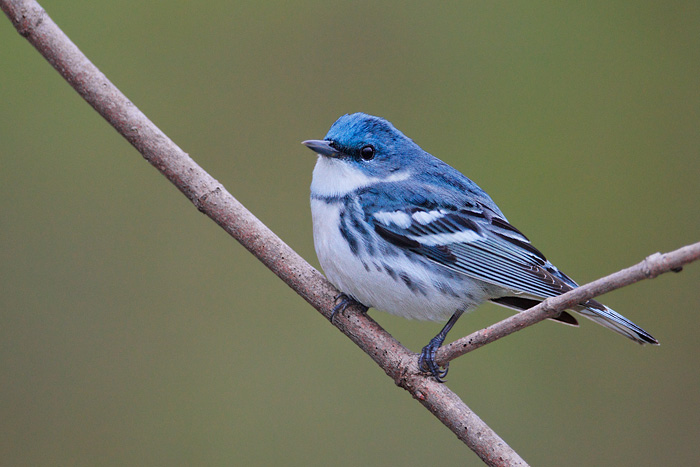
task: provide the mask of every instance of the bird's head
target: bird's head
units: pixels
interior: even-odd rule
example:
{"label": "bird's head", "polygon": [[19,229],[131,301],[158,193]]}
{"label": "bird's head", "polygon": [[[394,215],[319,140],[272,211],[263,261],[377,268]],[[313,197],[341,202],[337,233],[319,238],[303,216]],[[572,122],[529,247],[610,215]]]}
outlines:
{"label": "bird's head", "polygon": [[360,113],[355,113],[342,116],[333,124],[323,140],[309,140],[302,143],[320,156],[315,169],[312,189],[319,194],[331,196],[342,195],[377,182],[405,180],[430,156],[389,122],[382,118]]}

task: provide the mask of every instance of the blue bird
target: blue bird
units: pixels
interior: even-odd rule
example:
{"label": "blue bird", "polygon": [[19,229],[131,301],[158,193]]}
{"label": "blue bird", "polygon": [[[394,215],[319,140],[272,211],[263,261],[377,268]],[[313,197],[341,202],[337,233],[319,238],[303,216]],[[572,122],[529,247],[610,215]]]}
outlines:
{"label": "blue bird", "polygon": [[[448,371],[435,363],[435,355],[450,330],[463,313],[488,300],[522,312],[549,297],[557,296],[578,286],[575,282],[549,262],[518,229],[512,226],[486,192],[458,171],[425,151],[385,119],[360,113],[341,116],[331,127],[324,140],[309,140],[302,143],[318,154],[311,185],[311,205],[315,250],[326,276],[342,293],[343,300],[334,308],[334,314],[348,305],[350,298],[365,306],[408,318],[447,322],[442,329],[421,351],[419,367],[442,382]],[[598,301],[590,300],[571,309],[576,312],[639,343],[659,344],[657,340],[638,326]],[[556,320],[572,325],[579,324],[571,314],[563,311]]]}

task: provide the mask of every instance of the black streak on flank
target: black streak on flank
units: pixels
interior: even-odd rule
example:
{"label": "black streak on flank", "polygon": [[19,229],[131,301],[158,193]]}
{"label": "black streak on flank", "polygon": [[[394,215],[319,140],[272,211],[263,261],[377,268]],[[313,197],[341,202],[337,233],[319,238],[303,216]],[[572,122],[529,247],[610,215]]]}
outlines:
{"label": "black streak on flank", "polygon": [[383,264],[383,266],[385,270],[389,275],[392,279],[397,280],[397,276],[398,277],[395,271],[389,266],[385,264]]}
{"label": "black streak on flank", "polygon": [[349,230],[346,222],[342,212],[341,211],[340,217],[341,221],[339,229],[341,234],[348,244],[353,254],[357,255],[359,250],[358,243],[356,239]]}
{"label": "black streak on flank", "polygon": [[407,274],[401,272],[400,277],[401,279],[410,290],[415,291],[415,286],[413,282]]}
{"label": "black streak on flank", "polygon": [[363,244],[365,247],[369,255],[372,256],[375,254],[375,250],[374,245],[371,239],[369,230],[361,223],[357,216],[352,216],[352,225],[356,232],[365,240]]}
{"label": "black streak on flank", "polygon": [[408,288],[411,291],[415,293],[420,293],[426,295],[424,288],[420,283],[413,281],[406,273],[401,273],[399,276]]}
{"label": "black streak on flank", "polygon": [[433,286],[443,294],[445,295],[449,295],[454,298],[460,298],[460,296],[448,285],[442,282],[436,281],[434,283],[433,281]]}

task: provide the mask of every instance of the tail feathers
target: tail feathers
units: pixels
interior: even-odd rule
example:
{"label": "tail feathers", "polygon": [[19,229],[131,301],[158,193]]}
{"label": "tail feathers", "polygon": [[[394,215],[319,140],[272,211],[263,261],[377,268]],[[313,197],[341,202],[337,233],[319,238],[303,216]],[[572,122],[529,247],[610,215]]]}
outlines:
{"label": "tail feathers", "polygon": [[[640,344],[650,344],[659,345],[658,341],[643,329],[623,316],[599,302],[595,300],[589,300],[585,305],[573,308],[575,312]],[[490,300],[500,305],[520,311],[523,311],[539,303],[539,300],[527,298],[510,296],[512,297],[501,297]],[[559,316],[551,319],[570,325],[577,326],[578,324],[575,318],[567,312],[563,312]]]}
{"label": "tail feathers", "polygon": [[591,300],[586,303],[586,307],[581,306],[574,309],[577,313],[632,340],[642,344],[649,344],[660,345],[656,339],[643,329],[623,316],[606,306],[594,300]]}
{"label": "tail feathers", "polygon": [[[527,298],[507,296],[491,299],[490,301],[499,305],[519,311],[524,311],[540,303],[541,301]],[[563,310],[559,315],[550,319],[558,322],[576,327],[578,326],[578,322],[575,317]]]}

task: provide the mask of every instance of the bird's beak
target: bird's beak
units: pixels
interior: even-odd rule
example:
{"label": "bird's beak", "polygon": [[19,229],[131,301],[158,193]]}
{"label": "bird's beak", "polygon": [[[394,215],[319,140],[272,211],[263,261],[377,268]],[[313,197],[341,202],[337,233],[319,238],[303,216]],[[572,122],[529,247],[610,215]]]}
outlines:
{"label": "bird's beak", "polygon": [[301,143],[318,154],[325,156],[334,157],[339,156],[340,152],[331,146],[331,142],[323,140],[308,140]]}

